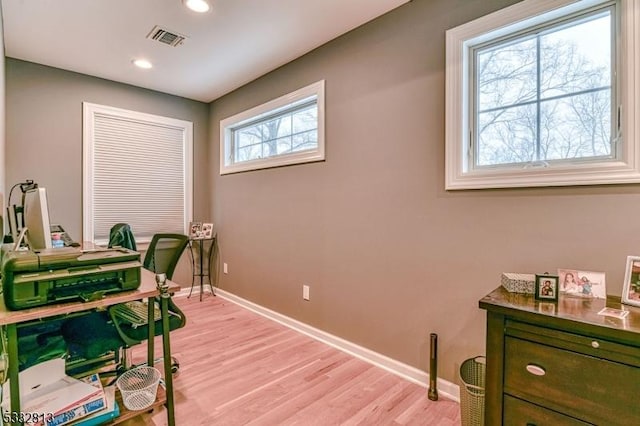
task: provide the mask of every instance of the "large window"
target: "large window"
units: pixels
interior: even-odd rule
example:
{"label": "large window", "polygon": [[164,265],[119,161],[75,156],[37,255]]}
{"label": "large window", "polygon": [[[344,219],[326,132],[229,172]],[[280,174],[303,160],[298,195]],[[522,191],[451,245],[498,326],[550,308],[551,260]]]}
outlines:
{"label": "large window", "polygon": [[110,228],[117,223],[130,223],[137,241],[143,243],[148,242],[156,232],[186,233],[188,223],[192,218],[192,143],[193,127],[191,122],[88,103],[84,103],[83,140],[84,151],[83,226],[83,240],[102,244],[108,242]]}
{"label": "large window", "polygon": [[447,32],[447,189],[616,183],[640,181],[639,141],[634,136],[638,122],[633,91],[638,83],[633,36],[638,19],[633,11],[638,5],[631,1],[568,0],[525,1]]}
{"label": "large window", "polygon": [[324,160],[324,80],[297,91],[221,121],[221,140],[220,147],[221,151],[220,172],[222,174],[315,161]]}
{"label": "large window", "polygon": [[613,65],[612,8],[543,28],[535,32],[474,49],[474,81],[476,85],[473,117],[475,124],[472,135],[476,150],[472,153],[475,167],[590,158],[615,158],[616,121],[611,118],[616,108],[615,88],[612,84]]}

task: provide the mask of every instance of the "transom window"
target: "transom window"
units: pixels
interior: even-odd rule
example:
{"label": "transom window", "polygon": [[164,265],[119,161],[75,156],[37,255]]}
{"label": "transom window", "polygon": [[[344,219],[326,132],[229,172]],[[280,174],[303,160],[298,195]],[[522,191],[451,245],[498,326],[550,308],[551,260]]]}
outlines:
{"label": "transom window", "polygon": [[324,82],[319,82],[285,96],[221,121],[221,174],[292,164],[323,160],[324,156],[323,124]]}
{"label": "transom window", "polygon": [[638,83],[636,41],[633,36],[640,24],[638,2],[622,0],[551,0],[545,1],[525,0],[512,6],[448,31],[447,48],[446,187],[452,189],[640,182],[640,144],[635,136],[639,125],[634,90]]}
{"label": "transom window", "polygon": [[284,112],[250,123],[232,129],[232,141],[234,149],[234,155],[236,162],[243,162],[308,150],[315,150],[318,146],[317,96],[313,96],[300,102],[300,105],[291,105]]}

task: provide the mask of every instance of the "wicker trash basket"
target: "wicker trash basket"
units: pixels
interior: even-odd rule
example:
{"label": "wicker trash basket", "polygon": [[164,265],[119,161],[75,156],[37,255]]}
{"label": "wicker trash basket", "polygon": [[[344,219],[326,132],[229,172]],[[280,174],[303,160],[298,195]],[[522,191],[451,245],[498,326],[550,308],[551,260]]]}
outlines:
{"label": "wicker trash basket", "polygon": [[468,359],[463,362],[460,368],[460,375],[463,385],[460,392],[460,397],[461,419],[462,426],[484,426],[485,386],[485,377],[486,359],[483,355]]}

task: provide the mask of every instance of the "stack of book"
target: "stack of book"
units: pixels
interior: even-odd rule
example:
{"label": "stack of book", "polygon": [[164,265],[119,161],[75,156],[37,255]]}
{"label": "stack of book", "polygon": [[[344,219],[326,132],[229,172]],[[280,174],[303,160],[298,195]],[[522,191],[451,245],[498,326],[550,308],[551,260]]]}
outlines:
{"label": "stack of book", "polygon": [[[97,373],[80,380],[65,375],[65,359],[54,359],[36,365],[19,373],[21,413],[32,413],[23,419],[26,424],[38,426],[60,426],[69,424],[89,426],[98,425],[112,419],[118,415],[118,408],[115,402],[115,391],[113,387],[108,387],[104,390]],[[4,383],[2,407],[3,412],[9,414],[10,410],[9,383]]]}

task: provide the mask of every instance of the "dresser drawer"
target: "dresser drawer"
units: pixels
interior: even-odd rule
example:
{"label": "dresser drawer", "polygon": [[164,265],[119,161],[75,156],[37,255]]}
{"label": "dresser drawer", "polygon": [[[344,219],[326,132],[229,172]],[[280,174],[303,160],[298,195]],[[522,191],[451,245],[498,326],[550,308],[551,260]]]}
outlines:
{"label": "dresser drawer", "polygon": [[504,392],[506,393],[582,420],[599,424],[630,424],[637,425],[640,418],[640,406],[637,395],[640,388],[640,369],[623,364],[507,336],[505,340],[504,367]]}
{"label": "dresser drawer", "polygon": [[591,335],[586,335],[548,328],[543,327],[512,320],[506,320],[505,334],[510,336],[559,348],[588,355],[638,367],[640,367],[640,349],[638,346],[639,341],[633,346],[618,343]]}
{"label": "dresser drawer", "polygon": [[590,425],[590,423],[586,423],[570,417],[509,396],[504,396],[504,408],[503,424],[511,426],[579,426]]}

